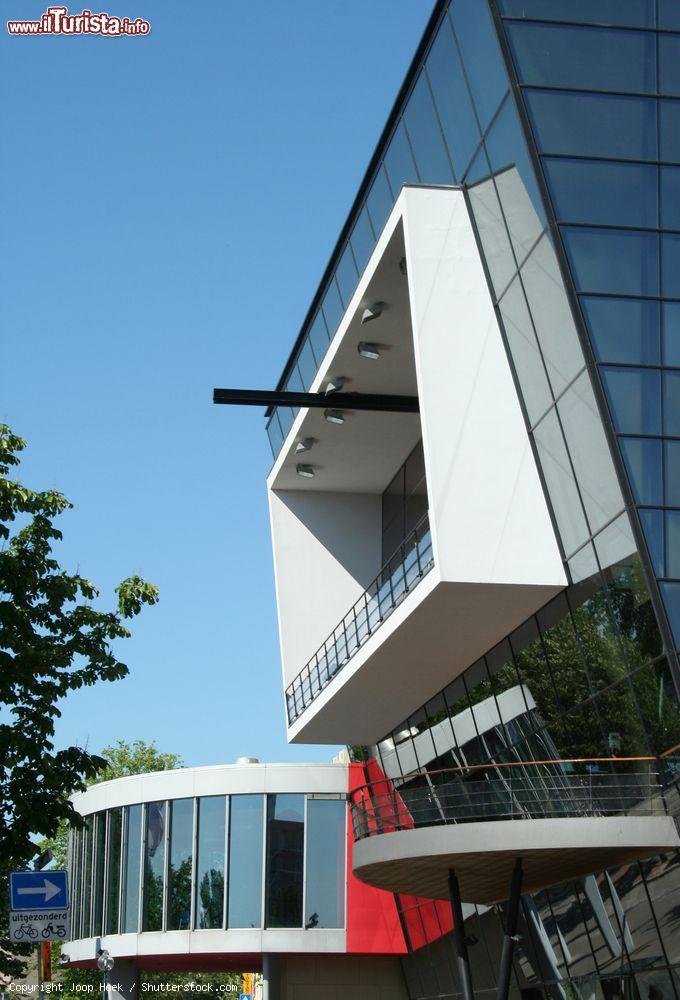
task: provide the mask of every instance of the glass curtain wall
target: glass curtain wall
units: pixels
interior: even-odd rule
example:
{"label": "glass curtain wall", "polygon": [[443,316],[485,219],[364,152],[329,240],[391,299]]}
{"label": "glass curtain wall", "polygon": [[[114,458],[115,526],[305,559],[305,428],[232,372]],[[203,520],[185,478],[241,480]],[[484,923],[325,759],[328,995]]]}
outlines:
{"label": "glass curtain wall", "polygon": [[340,928],[344,926],[346,828],[346,797],[317,795],[289,794],[275,795],[239,794],[162,801],[114,809],[87,817],[84,829],[70,832],[69,867],[71,874],[74,938],[105,934],[233,928]]}

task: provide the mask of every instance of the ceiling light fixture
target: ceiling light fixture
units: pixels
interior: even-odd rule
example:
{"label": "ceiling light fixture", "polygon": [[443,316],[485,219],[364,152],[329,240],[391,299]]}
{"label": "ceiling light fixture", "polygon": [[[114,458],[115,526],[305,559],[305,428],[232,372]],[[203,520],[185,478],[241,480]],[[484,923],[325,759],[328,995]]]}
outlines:
{"label": "ceiling light fixture", "polygon": [[364,324],[378,318],[382,313],[385,304],[382,302],[376,302],[364,308],[361,319],[361,324]]}
{"label": "ceiling light fixture", "polygon": [[299,454],[310,450],[313,446],[315,442],[315,439],[311,437],[307,437],[299,440],[296,443],[295,450],[295,454]]}
{"label": "ceiling light fixture", "polygon": [[312,465],[298,464],[296,468],[297,475],[309,479],[314,478],[315,474],[315,470]]}
{"label": "ceiling light fixture", "polygon": [[346,381],[345,377],[338,376],[330,378],[325,387],[324,391],[325,395],[329,395],[342,389]]}
{"label": "ceiling light fixture", "polygon": [[337,409],[326,409],[324,412],[324,417],[328,422],[340,425],[344,423],[345,419],[343,412]]}
{"label": "ceiling light fixture", "polygon": [[379,346],[375,343],[363,342],[359,342],[357,349],[360,356],[369,359],[377,360],[380,356]]}

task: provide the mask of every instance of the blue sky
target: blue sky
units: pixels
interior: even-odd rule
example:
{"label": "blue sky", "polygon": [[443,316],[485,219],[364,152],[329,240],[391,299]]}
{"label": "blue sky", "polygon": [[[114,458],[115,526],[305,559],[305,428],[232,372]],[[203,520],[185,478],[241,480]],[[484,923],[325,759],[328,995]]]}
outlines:
{"label": "blue sky", "polygon": [[132,668],[128,679],[78,692],[65,702],[57,733],[59,746],[80,742],[94,751],[119,738],[155,740],[161,749],[182,753],[188,765],[230,762],[241,753],[267,760],[324,760],[330,748],[286,746],[265,481],[271,459],[260,410],[212,407],[213,386],[274,387],[431,10],[433,0],[240,0],[106,0],[107,13],[148,18],[153,30],[147,38],[8,37],[3,19],[39,17],[48,5],[25,0],[4,0],[0,28],[1,329],[0,418],[29,441],[20,475],[31,487],[61,489],[76,507],[62,519],[61,562],[94,580],[110,606],[117,581],[138,572],[161,587],[161,604],[144,612],[118,653]]}

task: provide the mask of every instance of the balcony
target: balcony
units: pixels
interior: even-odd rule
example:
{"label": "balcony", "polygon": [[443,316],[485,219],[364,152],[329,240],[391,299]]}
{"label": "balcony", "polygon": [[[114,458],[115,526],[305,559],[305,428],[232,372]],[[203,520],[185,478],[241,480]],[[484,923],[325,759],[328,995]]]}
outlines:
{"label": "balcony", "polygon": [[421,773],[393,782],[387,779],[363,786],[350,793],[350,805],[355,839],[354,874],[374,887],[430,898],[449,898],[448,874],[453,868],[459,880],[462,898],[467,903],[490,904],[505,899],[515,858],[522,857],[525,875],[523,891],[528,892],[680,846],[677,827],[668,813],[664,790],[667,763],[654,758],[638,758],[629,762],[611,758],[573,761],[563,760],[482,765]]}
{"label": "balcony", "polygon": [[434,565],[432,541],[429,525],[429,516],[425,515],[384,566],[378,575],[317,651],[286,691],[286,702],[289,725],[295,721],[363,645],[383,624]]}

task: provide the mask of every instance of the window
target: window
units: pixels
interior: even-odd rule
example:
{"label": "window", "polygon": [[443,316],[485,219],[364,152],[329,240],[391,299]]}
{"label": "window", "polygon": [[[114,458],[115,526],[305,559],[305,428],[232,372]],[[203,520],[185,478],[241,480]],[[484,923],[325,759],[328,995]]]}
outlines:
{"label": "window", "polygon": [[189,929],[190,925],[191,904],[193,823],[194,799],[180,799],[170,803],[169,855],[166,930],[176,930]]}
{"label": "window", "polygon": [[329,342],[329,337],[322,311],[319,309],[309,328],[308,339],[314,354],[316,369],[320,365],[325,355]]}
{"label": "window", "polygon": [[143,908],[142,931],[160,931],[163,927],[163,902],[165,855],[166,809],[166,802],[151,802],[146,805],[143,900]]}
{"label": "window", "polygon": [[582,90],[626,91],[638,93],[656,93],[656,77],[655,37],[653,33],[520,22],[506,22],[506,28],[521,82],[529,85],[574,88]]}
{"label": "window", "polygon": [[658,183],[657,168],[653,165],[544,158],[543,162],[558,220],[570,222],[638,227],[658,227],[657,191]]}
{"label": "window", "polygon": [[329,336],[332,339],[336,331],[343,313],[343,309],[334,275],[330,280],[328,287],[323,300],[322,307],[324,317]]}
{"label": "window", "polygon": [[660,398],[660,372],[654,370],[606,367],[600,368],[616,430],[624,434],[659,434],[661,429]]}
{"label": "window", "polygon": [[338,928],[344,926],[345,863],[346,839],[346,803],[341,800],[310,799],[307,803],[306,902],[305,927]]}
{"label": "window", "polygon": [[395,201],[403,184],[418,182],[418,176],[409,145],[403,122],[400,121],[390,141],[389,147],[385,156],[385,168]]}
{"label": "window", "polygon": [[656,233],[594,229],[580,229],[562,226],[562,233],[577,286],[580,291],[649,296],[659,295],[659,275],[658,240]]}
{"label": "window", "polygon": [[680,437],[680,372],[667,370],[664,374],[664,399],[663,406],[664,412],[663,421],[664,434],[675,437]]}
{"label": "window", "polygon": [[304,832],[304,796],[296,794],[276,794],[267,796],[267,858],[266,881],[266,927],[301,927],[302,921]]}
{"label": "window", "polygon": [[680,229],[680,167],[660,167],[661,202],[661,227],[669,229]]}
{"label": "window", "polygon": [[547,486],[564,549],[568,556],[586,540],[589,533],[562,434],[555,411],[551,410],[540,422],[534,432],[541,467]]}
{"label": "window", "polygon": [[366,204],[376,237],[379,237],[393,206],[393,199],[386,176],[385,170],[382,165],[378,171],[366,200]]}
{"label": "window", "polygon": [[661,160],[680,163],[680,101],[659,101],[660,154]]}
{"label": "window", "polygon": [[83,864],[82,910],[81,937],[89,937],[91,933],[92,867],[93,839],[93,817],[88,817],[83,832]]}
{"label": "window", "polygon": [[422,440],[416,446],[385,490],[382,499],[382,561],[384,565],[416,527],[427,511],[427,495]]}
{"label": "window", "polygon": [[462,178],[480,142],[479,129],[448,18],[444,17],[427,59],[426,68],[442,128],[457,179]]}
{"label": "window", "polygon": [[347,307],[356,288],[358,278],[356,266],[353,257],[351,248],[349,243],[347,243],[338,263],[336,269],[336,278],[343,306],[343,311]]}
{"label": "window", "polygon": [[453,180],[451,169],[443,141],[440,127],[435,115],[434,107],[426,76],[423,70],[412,92],[404,113],[404,117],[421,183],[451,184]]}
{"label": "window", "polygon": [[227,927],[262,927],[262,880],[264,799],[259,795],[235,795],[230,797],[229,881]]}
{"label": "window", "polygon": [[661,239],[662,245],[661,249],[662,257],[662,295],[672,298],[680,298],[680,236],[672,235],[663,235]]}
{"label": "window", "polygon": [[[602,24],[613,24],[629,26],[655,27],[654,0],[551,0],[550,4],[546,4],[545,0],[500,0],[500,8],[504,15],[548,20],[567,21]],[[672,4],[676,0],[667,0]]]}
{"label": "window", "polygon": [[487,3],[480,4],[478,0],[458,0],[452,7],[452,20],[482,130],[486,130],[508,88],[508,81]]}
{"label": "window", "polygon": [[[650,98],[580,93],[576,94],[527,89],[525,95],[539,145],[544,153],[647,160],[656,159],[657,148],[656,129],[656,101]],[[668,129],[668,146],[677,148],[680,156],[680,139],[671,132],[675,122]],[[678,113],[669,111],[669,119],[672,113],[677,121]],[[664,131],[662,118],[662,136]]]}
{"label": "window", "polygon": [[226,796],[210,796],[198,799],[195,913],[195,927],[199,929],[214,929],[223,927],[225,874]]}
{"label": "window", "polygon": [[360,273],[364,270],[366,265],[375,246],[375,238],[372,230],[367,208],[365,206],[361,211],[354,226],[350,241],[354,255],[355,260]]}
{"label": "window", "polygon": [[547,411],[553,400],[519,277],[516,277],[503,297],[499,305],[506,335],[530,423],[533,424]]}
{"label": "window", "polygon": [[106,838],[106,812],[100,812],[95,818],[95,847],[94,870],[93,905],[93,915],[91,931],[92,935],[101,935],[102,931],[104,888],[105,860]]}
{"label": "window", "polygon": [[666,505],[675,506],[680,507],[680,441],[669,440],[664,442],[665,458],[665,486],[666,492],[665,501]]}
{"label": "window", "polygon": [[636,501],[641,504],[659,505],[663,503],[662,495],[663,483],[662,479],[661,440],[652,438],[620,438],[621,448],[628,471]]}
{"label": "window", "polygon": [[104,923],[104,932],[109,935],[118,933],[119,894],[120,884],[120,872],[122,849],[122,809],[109,810],[108,819],[109,824],[108,839],[108,862],[106,904],[106,911]]}
{"label": "window", "polygon": [[659,91],[663,94],[673,96],[680,96],[680,36],[659,34]]}
{"label": "window", "polygon": [[659,18],[659,27],[673,30],[680,30],[680,7],[677,3],[677,0],[658,0],[659,4],[658,16]]}
{"label": "window", "polygon": [[587,323],[593,348],[598,360],[628,364],[656,365],[660,364],[660,314],[659,305],[657,301],[581,296],[581,303]]}
{"label": "window", "polygon": [[142,805],[135,805],[126,808],[125,829],[125,877],[123,899],[122,931],[126,933],[137,932],[139,928],[139,902],[141,866],[140,862],[142,829]]}

